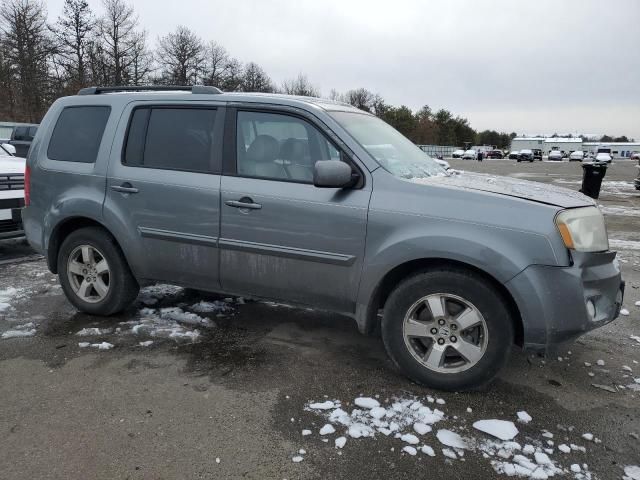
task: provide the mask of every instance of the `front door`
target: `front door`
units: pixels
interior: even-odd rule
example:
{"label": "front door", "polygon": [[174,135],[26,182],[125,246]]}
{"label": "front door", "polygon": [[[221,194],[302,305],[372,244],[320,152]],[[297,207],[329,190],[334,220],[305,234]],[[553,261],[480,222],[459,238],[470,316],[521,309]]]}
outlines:
{"label": "front door", "polygon": [[347,312],[354,311],[364,252],[368,206],[371,193],[370,185],[365,183],[351,189],[315,188],[312,182],[314,161],[341,158],[353,163],[307,118],[283,112],[246,110],[239,109],[235,121],[228,122],[227,139],[235,138],[235,161],[231,171],[221,179],[221,211],[220,266],[222,286],[224,290]]}
{"label": "front door", "polygon": [[138,268],[138,275],[149,279],[214,290],[219,288],[217,240],[219,235],[220,170],[221,144],[224,108],[193,102],[186,104],[150,104],[146,102],[131,108],[124,144],[120,150],[115,146],[109,168],[105,211],[119,218],[118,222],[125,223],[126,232],[135,232],[133,239],[141,248],[136,249],[142,258],[130,259]]}

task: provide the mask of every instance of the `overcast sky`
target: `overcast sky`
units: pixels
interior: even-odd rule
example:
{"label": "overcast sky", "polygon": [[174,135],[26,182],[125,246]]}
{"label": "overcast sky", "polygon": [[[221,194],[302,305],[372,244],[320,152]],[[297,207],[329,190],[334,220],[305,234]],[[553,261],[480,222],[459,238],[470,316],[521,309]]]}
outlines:
{"label": "overcast sky", "polygon": [[[231,0],[136,0],[131,2],[152,42],[183,24],[206,40],[215,40],[241,61],[254,61],[260,64],[277,84],[303,71],[327,96],[332,88],[342,91],[362,86],[383,96],[388,103],[408,106],[414,110],[427,103],[434,109],[445,108],[468,119],[477,130],[489,128],[520,133],[605,133],[632,136],[640,141],[640,0],[482,0],[402,0],[388,1],[366,0]],[[45,0],[51,20],[61,14],[63,0]],[[87,0],[97,14],[102,12],[101,0]]]}

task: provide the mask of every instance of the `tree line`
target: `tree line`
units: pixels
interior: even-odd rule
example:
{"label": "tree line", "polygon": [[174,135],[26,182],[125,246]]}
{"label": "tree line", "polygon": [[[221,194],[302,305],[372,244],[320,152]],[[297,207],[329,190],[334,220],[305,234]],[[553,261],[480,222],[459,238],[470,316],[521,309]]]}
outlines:
{"label": "tree line", "polygon": [[[99,15],[92,11],[86,0],[65,0],[62,14],[52,22],[48,21],[44,0],[4,0],[0,10],[0,120],[39,123],[51,103],[60,96],[75,94],[81,88],[93,85],[107,86],[122,85],[212,85],[228,91],[268,92],[321,97],[320,89],[303,74],[276,84],[260,64],[250,61],[245,63],[234,57],[221,45],[214,41],[205,41],[187,27],[179,26],[172,32],[158,38],[153,46],[132,5],[123,0],[102,0],[103,12]],[[417,144],[462,145],[466,142],[508,148],[515,134],[487,130],[478,132],[471,127],[468,120],[443,109],[434,112],[427,104],[416,112],[403,105],[398,107],[388,104],[381,96],[362,87],[344,92],[332,90],[328,96],[374,114],[390,124]]]}

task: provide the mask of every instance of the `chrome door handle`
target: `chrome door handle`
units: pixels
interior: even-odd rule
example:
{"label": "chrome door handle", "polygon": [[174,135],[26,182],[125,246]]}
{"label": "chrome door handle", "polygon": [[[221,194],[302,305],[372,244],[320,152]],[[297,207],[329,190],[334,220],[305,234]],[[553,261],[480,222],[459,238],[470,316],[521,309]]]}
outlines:
{"label": "chrome door handle", "polygon": [[134,194],[139,192],[139,190],[131,185],[129,182],[126,182],[119,186],[115,185],[111,185],[111,189],[117,192],[122,193]]}
{"label": "chrome door handle", "polygon": [[246,199],[242,199],[238,201],[234,200],[229,200],[225,201],[225,205],[233,207],[243,209],[252,209],[257,210],[262,208],[262,204],[253,203],[250,199],[244,200]]}

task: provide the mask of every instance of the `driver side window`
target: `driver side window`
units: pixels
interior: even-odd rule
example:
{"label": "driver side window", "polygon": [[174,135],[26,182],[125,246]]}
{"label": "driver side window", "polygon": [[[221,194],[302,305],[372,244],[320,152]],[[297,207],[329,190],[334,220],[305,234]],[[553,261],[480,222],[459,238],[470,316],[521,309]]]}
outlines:
{"label": "driver side window", "polygon": [[238,111],[237,116],[237,173],[243,176],[304,183],[312,183],[314,162],[321,160],[340,159],[340,153],[313,125],[300,118],[284,114],[244,111]]}

